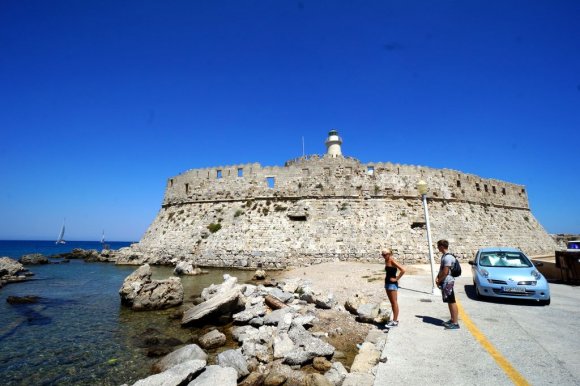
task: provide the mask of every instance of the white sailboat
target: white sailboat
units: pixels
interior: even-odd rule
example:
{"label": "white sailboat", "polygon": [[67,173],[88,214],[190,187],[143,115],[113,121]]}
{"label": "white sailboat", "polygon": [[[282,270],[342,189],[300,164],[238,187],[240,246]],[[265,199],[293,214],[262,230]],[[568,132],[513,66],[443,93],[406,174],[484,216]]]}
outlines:
{"label": "white sailboat", "polygon": [[57,239],[55,243],[56,244],[66,244],[66,241],[64,240],[65,228],[65,223],[63,220],[63,224],[61,230]]}
{"label": "white sailboat", "polygon": [[105,243],[105,239],[104,230],[103,230],[100,243],[103,244]]}

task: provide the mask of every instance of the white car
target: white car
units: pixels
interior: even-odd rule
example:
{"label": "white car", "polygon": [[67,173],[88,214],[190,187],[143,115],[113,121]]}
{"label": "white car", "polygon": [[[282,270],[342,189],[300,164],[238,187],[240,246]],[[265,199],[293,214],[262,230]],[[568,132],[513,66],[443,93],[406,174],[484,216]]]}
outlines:
{"label": "white car", "polygon": [[475,259],[468,262],[472,266],[473,280],[477,296],[481,298],[488,297],[494,297],[535,300],[546,305],[550,305],[550,291],[547,279],[535,268],[543,263],[534,264],[523,252],[515,248],[493,247],[478,249]]}

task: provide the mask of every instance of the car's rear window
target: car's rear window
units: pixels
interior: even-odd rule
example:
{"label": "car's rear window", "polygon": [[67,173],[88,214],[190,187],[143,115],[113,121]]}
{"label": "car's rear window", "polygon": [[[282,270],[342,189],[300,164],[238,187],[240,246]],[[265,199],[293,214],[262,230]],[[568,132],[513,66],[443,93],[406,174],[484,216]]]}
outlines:
{"label": "car's rear window", "polygon": [[479,260],[479,265],[485,267],[515,267],[513,268],[531,267],[532,263],[521,253],[515,252],[485,252],[480,255]]}

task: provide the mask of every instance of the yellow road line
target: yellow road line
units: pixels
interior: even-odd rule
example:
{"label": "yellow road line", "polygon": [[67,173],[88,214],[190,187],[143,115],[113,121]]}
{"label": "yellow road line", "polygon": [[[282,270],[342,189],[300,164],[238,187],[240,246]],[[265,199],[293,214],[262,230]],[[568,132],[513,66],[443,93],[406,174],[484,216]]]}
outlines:
{"label": "yellow road line", "polygon": [[464,310],[457,299],[457,304],[460,318],[471,333],[481,345],[492,357],[502,369],[515,385],[530,385],[529,383],[493,345],[477,327]]}

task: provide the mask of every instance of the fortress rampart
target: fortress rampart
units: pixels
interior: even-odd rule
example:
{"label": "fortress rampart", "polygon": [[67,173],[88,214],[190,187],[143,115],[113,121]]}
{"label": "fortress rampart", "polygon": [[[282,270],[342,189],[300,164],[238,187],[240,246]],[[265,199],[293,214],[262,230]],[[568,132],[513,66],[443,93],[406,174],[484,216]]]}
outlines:
{"label": "fortress rampart", "polygon": [[445,237],[451,244],[451,251],[464,258],[471,258],[477,249],[484,246],[515,246],[532,255],[554,252],[555,243],[533,216],[529,208],[527,194],[524,186],[450,170],[389,163],[362,163],[353,158],[339,154],[303,157],[286,162],[285,166],[264,167],[257,163],[194,169],[168,179],[161,210],[139,243],[131,249],[140,256],[136,261],[119,261],[126,262],[174,263],[180,260],[189,260],[201,266],[212,266],[281,268],[336,260],[378,261],[380,248],[391,246],[401,261],[407,263],[428,261],[425,220],[421,200],[415,184],[420,180],[426,181],[430,188],[428,196],[432,237],[434,241]]}

